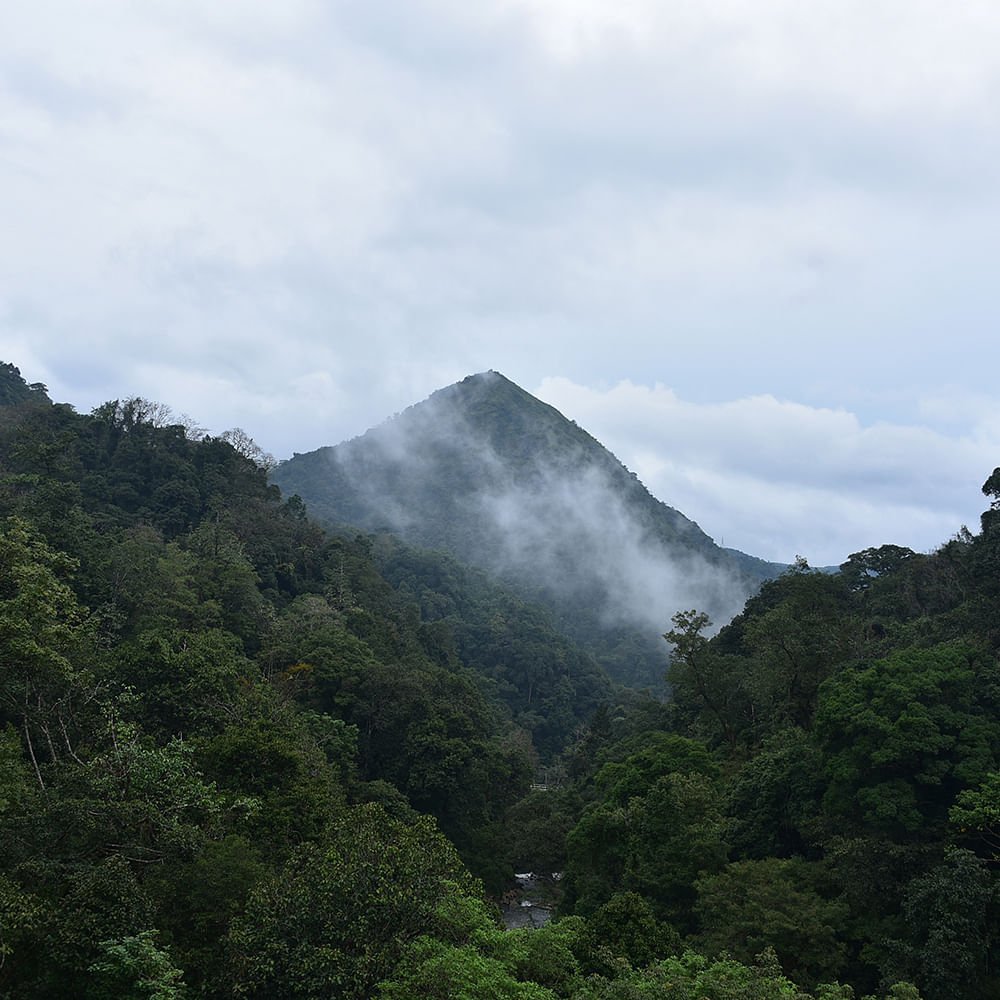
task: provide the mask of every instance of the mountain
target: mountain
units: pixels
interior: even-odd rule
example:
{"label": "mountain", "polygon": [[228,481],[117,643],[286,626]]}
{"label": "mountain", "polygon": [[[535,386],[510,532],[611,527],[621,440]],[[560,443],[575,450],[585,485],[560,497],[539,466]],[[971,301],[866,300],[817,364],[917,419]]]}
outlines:
{"label": "mountain", "polygon": [[661,637],[675,611],[698,607],[720,624],[732,618],[763,580],[778,575],[785,567],[717,546],[691,519],[653,497],[633,473],[583,429],[497,372],[475,374],[434,394],[355,439],[291,458],[274,469],[272,479],[286,495],[300,494],[314,516],[331,525],[395,534],[412,544],[445,551],[461,561],[483,569],[527,597],[548,604],[561,628],[594,651],[617,680],[657,684],[664,666],[666,649]]}

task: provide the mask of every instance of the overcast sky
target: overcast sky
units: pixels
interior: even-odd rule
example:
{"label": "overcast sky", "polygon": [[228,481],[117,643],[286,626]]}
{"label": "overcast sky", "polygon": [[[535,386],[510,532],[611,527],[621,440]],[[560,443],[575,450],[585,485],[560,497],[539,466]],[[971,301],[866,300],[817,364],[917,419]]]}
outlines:
{"label": "overcast sky", "polygon": [[348,438],[467,374],[493,368],[562,410],[615,452],[661,498],[693,518],[716,540],[766,558],[836,564],[856,549],[893,541],[925,552],[979,519],[982,483],[1000,460],[1000,204],[1000,6],[991,0],[703,0],[411,0],[383,3],[355,0],[38,0],[0,5],[0,355],[83,413],[110,398],[145,395],[217,432],[240,425],[278,459]]}

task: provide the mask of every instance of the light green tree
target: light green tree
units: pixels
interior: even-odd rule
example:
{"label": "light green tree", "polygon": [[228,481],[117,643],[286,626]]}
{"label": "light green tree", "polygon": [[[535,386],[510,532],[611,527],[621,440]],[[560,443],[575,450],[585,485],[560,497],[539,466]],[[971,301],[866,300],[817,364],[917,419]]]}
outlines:
{"label": "light green tree", "polygon": [[182,972],[173,965],[168,953],[156,945],[154,932],[147,930],[134,935],[102,941],[100,945],[101,957],[89,967],[91,978],[87,986],[87,1000],[183,1000],[187,993],[182,982]]}

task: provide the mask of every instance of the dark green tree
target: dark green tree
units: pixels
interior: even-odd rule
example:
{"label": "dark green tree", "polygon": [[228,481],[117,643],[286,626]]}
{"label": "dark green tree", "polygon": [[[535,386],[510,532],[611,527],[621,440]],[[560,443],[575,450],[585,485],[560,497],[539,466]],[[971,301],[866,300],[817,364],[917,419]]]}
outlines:
{"label": "dark green tree", "polygon": [[372,997],[378,984],[391,976],[410,945],[421,936],[460,945],[481,922],[481,890],[451,847],[427,817],[407,826],[390,819],[378,806],[364,805],[344,812],[321,845],[302,845],[278,876],[252,892],[245,914],[234,922],[231,935],[235,996],[250,998],[281,996],[287,998]]}
{"label": "dark green tree", "polygon": [[980,784],[996,766],[996,749],[1000,744],[1000,705],[997,701],[1000,677],[996,661],[973,646],[950,644],[927,649],[903,650],[875,663],[848,667],[826,682],[821,692],[816,731],[829,784],[824,800],[828,813],[846,817],[896,837],[925,839],[943,834],[949,809],[960,791]]}
{"label": "dark green tree", "polygon": [[967,850],[951,849],[940,864],[912,880],[905,890],[903,912],[909,934],[906,939],[891,942],[889,976],[895,978],[904,975],[919,985],[926,1000],[970,1000],[994,994],[998,986],[997,977],[991,968],[990,953],[997,941],[996,880],[986,863]]}
{"label": "dark green tree", "polygon": [[695,707],[707,721],[706,731],[710,736],[714,731],[721,734],[731,750],[735,750],[739,735],[753,715],[745,661],[738,657],[714,652],[703,632],[713,624],[706,613],[691,610],[677,613],[672,618],[673,628],[662,637],[674,647],[666,677],[675,701]]}
{"label": "dark green tree", "polygon": [[807,988],[834,979],[844,969],[846,950],[840,938],[848,908],[842,904],[825,898],[818,888],[825,880],[821,867],[797,858],[787,859],[768,858],[762,860],[731,863],[724,871],[697,880],[698,898],[695,908],[701,927],[698,940],[710,956],[725,953],[745,963],[750,963],[756,955],[769,948],[776,952],[786,975]]}

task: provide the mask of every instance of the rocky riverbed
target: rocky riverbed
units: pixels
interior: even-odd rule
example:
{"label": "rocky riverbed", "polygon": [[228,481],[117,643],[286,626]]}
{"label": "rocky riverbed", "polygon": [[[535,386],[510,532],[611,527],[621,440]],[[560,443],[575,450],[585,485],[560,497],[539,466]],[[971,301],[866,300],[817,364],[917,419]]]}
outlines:
{"label": "rocky riverbed", "polygon": [[500,905],[504,923],[508,930],[525,927],[534,928],[541,927],[551,919],[560,894],[560,884],[562,873],[529,873],[515,874],[515,884],[504,896]]}

